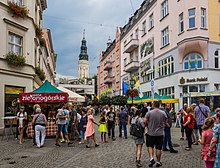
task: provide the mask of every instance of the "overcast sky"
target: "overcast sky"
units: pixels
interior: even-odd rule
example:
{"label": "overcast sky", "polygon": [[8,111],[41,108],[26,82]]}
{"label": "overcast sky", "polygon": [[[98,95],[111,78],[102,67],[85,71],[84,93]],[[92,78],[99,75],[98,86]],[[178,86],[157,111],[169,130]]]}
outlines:
{"label": "overcast sky", "polygon": [[112,40],[115,38],[116,28],[118,26],[124,26],[125,24],[133,13],[132,7],[130,2],[132,2],[134,10],[138,9],[143,0],[47,0],[47,8],[44,14],[44,27],[51,29],[53,44],[55,52],[58,54],[57,66],[56,70],[58,74],[69,76],[73,76],[78,77],[78,59],[79,55],[83,31],[84,28],[86,31],[86,36],[88,51],[89,59],[90,77],[97,73],[97,68],[99,55],[100,51],[105,50],[107,41],[109,36],[110,36]]}

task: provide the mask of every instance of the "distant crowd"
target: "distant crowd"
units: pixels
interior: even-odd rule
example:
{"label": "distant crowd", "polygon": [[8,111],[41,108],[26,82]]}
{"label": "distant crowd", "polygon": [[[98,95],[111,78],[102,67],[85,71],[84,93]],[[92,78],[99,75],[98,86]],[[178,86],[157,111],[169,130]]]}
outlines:
{"label": "distant crowd", "polygon": [[[94,125],[97,125],[101,136],[101,142],[102,144],[110,142],[109,140],[114,141],[116,140],[115,129],[118,125],[119,133],[118,137],[128,138],[128,127],[130,135],[133,137],[136,147],[135,155],[137,167],[142,167],[141,158],[143,145],[145,142],[148,149],[149,161],[148,167],[152,167],[155,163],[157,168],[162,166],[161,157],[161,151],[168,151],[171,153],[179,153],[174,148],[171,137],[172,115],[174,113],[174,109],[170,107],[170,104],[165,104],[165,108],[161,108],[160,102],[154,100],[152,107],[151,107],[145,103],[142,108],[133,106],[129,108],[126,106],[121,106],[120,109],[115,110],[113,106],[106,105],[101,108],[100,116],[98,122],[95,121],[94,116],[95,112],[94,108],[88,106],[81,108],[81,114],[77,113],[76,106],[69,104],[63,104],[57,111],[56,117],[57,131],[55,145],[59,147],[61,143],[67,143],[68,147],[72,145],[74,141],[78,141],[79,144],[85,144],[85,148],[91,148],[90,140],[92,139],[95,147],[99,146],[96,139],[96,135]],[[192,146],[200,144],[203,145],[202,150],[201,159],[205,161],[207,168],[220,168],[220,122],[220,108],[216,108],[214,116],[210,116],[210,108],[204,104],[204,99],[201,99],[198,105],[194,104],[190,106],[184,104],[183,108],[176,112],[174,126],[176,127],[180,127],[181,135],[180,140],[187,140],[186,151],[192,150]],[[34,133],[33,142],[38,148],[42,148],[44,145],[46,134],[47,117],[42,112],[40,105],[37,104],[33,106],[35,113],[32,122]],[[24,124],[27,117],[24,106],[21,106],[20,110],[17,115],[18,123],[18,128],[20,136],[19,141],[21,145],[24,141],[23,135],[24,133]],[[153,151],[155,147],[156,152]],[[154,152],[156,156],[155,159]]]}

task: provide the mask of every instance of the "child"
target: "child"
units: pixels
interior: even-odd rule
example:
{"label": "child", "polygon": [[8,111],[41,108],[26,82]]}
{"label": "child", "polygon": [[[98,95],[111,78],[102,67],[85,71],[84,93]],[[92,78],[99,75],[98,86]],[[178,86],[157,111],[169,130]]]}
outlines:
{"label": "child", "polygon": [[178,123],[179,127],[181,127],[181,113],[179,112],[178,111],[177,116],[175,124],[175,126],[176,128]]}
{"label": "child", "polygon": [[106,125],[106,113],[104,110],[101,114],[99,124],[100,122],[100,125],[98,129],[101,133],[101,137],[102,143],[107,143],[108,141],[106,139],[107,128]]}
{"label": "child", "polygon": [[202,157],[201,159],[205,161],[206,165],[206,168],[213,168],[214,164],[215,158],[216,149],[214,147],[211,154],[212,155],[209,155],[209,151],[210,143],[212,139],[213,135],[213,131],[212,129],[214,126],[214,120],[211,118],[207,118],[205,121],[204,125],[203,126],[203,130],[201,140],[200,138],[199,143],[203,145],[202,152]]}

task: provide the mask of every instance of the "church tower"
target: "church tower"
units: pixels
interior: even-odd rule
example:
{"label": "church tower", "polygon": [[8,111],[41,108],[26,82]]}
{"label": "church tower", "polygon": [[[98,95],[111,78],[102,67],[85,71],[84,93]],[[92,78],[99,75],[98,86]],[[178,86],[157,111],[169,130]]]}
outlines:
{"label": "church tower", "polygon": [[79,55],[78,70],[78,77],[79,79],[88,78],[89,76],[88,77],[89,71],[89,64],[87,50],[86,42],[85,37],[85,29],[83,32],[83,38],[81,46],[81,50]]}

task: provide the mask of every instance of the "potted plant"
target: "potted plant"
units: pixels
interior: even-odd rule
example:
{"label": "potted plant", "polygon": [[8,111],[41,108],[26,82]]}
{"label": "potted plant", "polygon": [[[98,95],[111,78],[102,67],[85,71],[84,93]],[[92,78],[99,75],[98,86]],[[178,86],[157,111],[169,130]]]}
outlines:
{"label": "potted plant", "polygon": [[39,26],[35,24],[35,28],[36,36],[41,39],[43,35],[43,31]]}
{"label": "potted plant", "polygon": [[8,64],[10,64],[16,66],[24,66],[26,62],[26,61],[24,56],[15,54],[16,53],[8,52],[10,53],[6,54],[5,58]]}
{"label": "potted plant", "polygon": [[46,77],[44,71],[39,67],[35,67],[35,72],[42,81],[44,81]]}
{"label": "potted plant", "polygon": [[10,12],[14,15],[24,18],[24,17],[28,17],[29,11],[27,7],[23,5],[21,6],[14,2],[8,1],[9,12]]}

